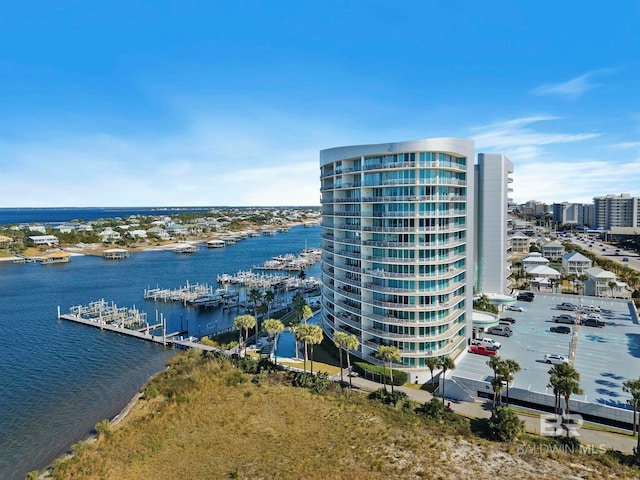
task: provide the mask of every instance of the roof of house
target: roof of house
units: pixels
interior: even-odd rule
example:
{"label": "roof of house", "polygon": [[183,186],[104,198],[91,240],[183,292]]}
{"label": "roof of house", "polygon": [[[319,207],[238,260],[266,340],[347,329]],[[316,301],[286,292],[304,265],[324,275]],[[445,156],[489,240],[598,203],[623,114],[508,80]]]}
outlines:
{"label": "roof of house", "polygon": [[576,262],[591,262],[591,260],[585,256],[580,253],[580,252],[575,251],[566,254],[562,257],[563,259],[564,260]]}
{"label": "roof of house", "polygon": [[597,267],[593,267],[586,270],[585,269],[585,273],[595,278],[608,278],[615,279],[616,275],[612,272],[604,270],[601,268]]}
{"label": "roof of house", "polygon": [[542,244],[542,248],[563,248],[563,246],[560,242],[553,240],[543,245]]}
{"label": "roof of house", "polygon": [[530,272],[528,273],[535,275],[533,276],[539,275],[552,276],[556,276],[558,277],[562,274],[556,270],[550,267],[543,265],[539,265],[527,271]]}

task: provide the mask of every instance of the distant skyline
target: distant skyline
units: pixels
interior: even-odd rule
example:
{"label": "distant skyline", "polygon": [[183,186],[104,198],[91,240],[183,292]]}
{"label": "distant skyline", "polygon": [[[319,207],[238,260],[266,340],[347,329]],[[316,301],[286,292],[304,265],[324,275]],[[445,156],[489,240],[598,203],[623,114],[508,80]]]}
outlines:
{"label": "distant skyline", "polygon": [[133,1],[126,2],[34,1],[5,4],[0,25],[0,207],[189,206],[223,205],[238,206],[320,205],[319,150],[344,145],[392,142],[438,137],[474,138],[477,152],[506,154],[514,164],[513,201],[591,202],[594,196],[625,193],[640,197],[640,55],[640,3],[629,0],[610,2],[605,6],[556,1],[520,2],[332,0],[288,1]]}

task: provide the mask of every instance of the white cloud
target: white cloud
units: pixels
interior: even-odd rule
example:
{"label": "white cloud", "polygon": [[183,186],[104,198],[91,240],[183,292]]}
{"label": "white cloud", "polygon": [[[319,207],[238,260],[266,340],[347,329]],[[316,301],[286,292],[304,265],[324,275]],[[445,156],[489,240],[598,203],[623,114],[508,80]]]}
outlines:
{"label": "white cloud", "polygon": [[534,89],[533,93],[537,95],[555,95],[571,99],[575,99],[581,96],[588,91],[597,87],[601,85],[600,84],[592,82],[590,78],[594,75],[594,71],[586,74],[573,78],[565,82],[559,83],[551,83],[542,85]]}
{"label": "white cloud", "polygon": [[623,143],[615,144],[612,146],[615,147],[628,149],[629,148],[633,148],[640,147],[640,142],[621,142]]}

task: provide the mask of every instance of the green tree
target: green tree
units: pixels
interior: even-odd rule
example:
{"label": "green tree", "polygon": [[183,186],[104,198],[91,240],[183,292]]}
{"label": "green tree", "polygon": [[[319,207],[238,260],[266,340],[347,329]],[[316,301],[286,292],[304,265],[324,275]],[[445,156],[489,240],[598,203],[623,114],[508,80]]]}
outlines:
{"label": "green tree", "polygon": [[263,328],[267,334],[267,339],[269,343],[274,342],[273,352],[274,356],[274,362],[277,366],[277,342],[279,334],[285,329],[284,324],[280,320],[269,318],[263,322]]}
{"label": "green tree", "polygon": [[[345,348],[349,334],[345,332],[336,331],[333,338],[335,346],[338,348],[339,355],[340,369],[340,376],[341,384],[345,383],[344,382],[343,377],[343,365],[342,352],[343,348]],[[348,357],[348,351],[347,354]]]}
{"label": "green tree", "polygon": [[440,359],[440,367],[442,370],[441,379],[442,377],[442,402],[444,405],[445,397],[446,372],[446,371],[455,369],[455,364],[453,360],[449,356],[445,356]]}
{"label": "green tree", "polygon": [[501,374],[503,378],[506,383],[506,400],[507,408],[509,405],[509,385],[514,379],[516,373],[520,372],[521,368],[519,364],[515,360],[509,359],[505,359],[502,363],[502,369]]}
{"label": "green tree", "polygon": [[[248,337],[248,331],[256,325],[256,319],[252,315],[244,314],[235,317],[233,325],[233,328],[239,331],[239,338],[241,353],[246,353],[246,341]],[[245,352],[242,352],[242,348],[245,348]],[[243,337],[243,329],[245,334]]]}
{"label": "green tree", "polygon": [[439,368],[440,364],[440,360],[436,357],[429,357],[425,360],[425,364],[428,369],[429,369],[431,376],[431,384],[433,387],[434,381],[434,371]]}
{"label": "green tree", "polygon": [[631,394],[631,399],[628,400],[628,403],[632,406],[633,410],[633,433],[634,435],[638,433],[637,423],[637,412],[640,405],[640,378],[637,379],[629,380],[623,382],[623,391]]}
{"label": "green tree", "polygon": [[294,332],[294,334],[297,342],[302,342],[304,347],[303,354],[303,365],[304,371],[306,374],[306,365],[308,357],[308,344],[312,339],[314,334],[312,332],[310,328],[313,325],[303,324],[299,324],[289,328]]}
{"label": "green tree", "polygon": [[304,307],[308,305],[307,304],[304,298],[300,293],[296,293],[292,298],[291,305],[292,305],[292,309],[296,315],[297,324],[301,322]]}
{"label": "green tree", "polygon": [[322,328],[317,325],[309,325],[309,332],[308,341],[311,347],[311,353],[310,357],[311,363],[311,373],[313,376],[314,346],[320,344],[323,340],[324,337]]}
{"label": "green tree", "polygon": [[258,338],[260,330],[258,316],[258,310],[261,304],[263,294],[261,290],[255,287],[252,287],[247,294],[247,298],[252,302],[254,317],[256,319],[255,340],[255,344],[258,345]]}
{"label": "green tree", "polygon": [[502,388],[502,380],[500,377],[499,371],[502,365],[502,361],[499,356],[495,355],[489,358],[486,363],[493,371],[494,374],[491,383],[494,392],[493,399],[493,409],[495,409],[498,404],[498,396]]}
{"label": "green tree", "polygon": [[305,304],[302,308],[301,315],[304,323],[306,324],[308,319],[312,317],[313,317],[313,312],[311,308],[307,305]]}
{"label": "green tree", "polygon": [[[389,362],[390,377],[391,389],[392,394],[394,391],[392,361],[401,362],[401,357],[399,349],[397,347],[389,345],[381,345],[375,355],[379,359],[384,362]],[[383,374],[383,384],[386,391],[386,382]]]}
{"label": "green tree", "polygon": [[569,379],[577,382],[579,379],[579,374],[572,366],[565,363],[561,363],[553,366],[548,372],[550,376],[550,381],[549,386],[553,388],[556,399],[556,415],[560,410],[560,402],[561,396],[565,395],[565,391],[571,386],[565,383],[565,379]]}
{"label": "green tree", "polygon": [[507,407],[498,407],[493,410],[488,423],[492,435],[498,440],[502,442],[510,442],[516,440],[520,434],[524,431],[524,422],[520,420],[516,413]]}
{"label": "green tree", "polygon": [[614,291],[617,287],[617,282],[613,281],[611,281],[607,284],[609,288],[611,293],[611,297],[615,296],[614,295]]}
{"label": "green tree", "polygon": [[267,318],[269,318],[271,309],[273,307],[273,303],[275,300],[275,292],[272,290],[267,290],[264,294],[264,302],[267,308],[267,313],[266,311]]}

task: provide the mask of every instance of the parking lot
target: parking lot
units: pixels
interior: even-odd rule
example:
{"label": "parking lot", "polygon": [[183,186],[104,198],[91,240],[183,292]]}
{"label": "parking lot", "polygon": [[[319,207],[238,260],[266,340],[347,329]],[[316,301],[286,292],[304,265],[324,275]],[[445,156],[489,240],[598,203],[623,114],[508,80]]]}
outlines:
{"label": "parking lot", "polygon": [[[622,381],[640,377],[640,329],[629,302],[617,300],[556,294],[536,294],[534,302],[516,302],[525,308],[525,312],[507,311],[501,313],[501,317],[509,316],[516,319],[511,337],[485,335],[502,343],[499,353],[500,358],[517,360],[522,370],[515,375],[515,380],[509,387],[515,394],[527,396],[534,402],[540,395],[527,395],[527,392],[554,396],[552,390],[547,387],[549,378],[548,372],[551,366],[544,361],[545,354],[557,354],[571,356],[572,342],[576,340],[574,366],[581,376],[580,385],[585,395],[573,395],[572,400],[605,406],[630,409],[626,402],[630,395],[622,391]],[[571,324],[571,334],[554,333],[549,328],[558,325],[551,320],[554,315],[577,313],[554,309],[556,305],[564,302],[599,306],[602,310],[602,318],[606,324],[602,328]],[[491,380],[493,373],[486,364],[488,357],[467,353],[452,373],[453,377],[486,382]],[[479,388],[477,382],[473,388]]]}

